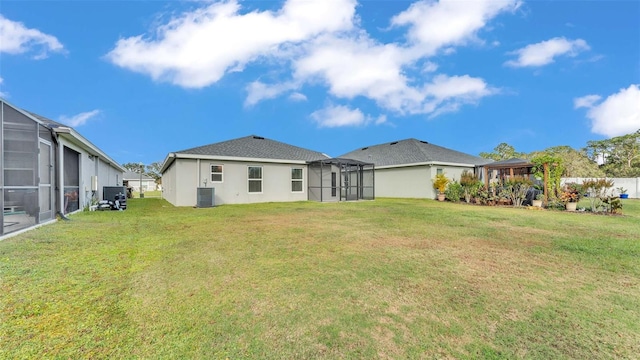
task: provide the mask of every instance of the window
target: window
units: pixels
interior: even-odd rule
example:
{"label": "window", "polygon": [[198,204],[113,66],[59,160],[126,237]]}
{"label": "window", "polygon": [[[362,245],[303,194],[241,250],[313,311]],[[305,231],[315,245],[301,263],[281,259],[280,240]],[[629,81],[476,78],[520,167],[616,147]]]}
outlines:
{"label": "window", "polygon": [[248,193],[262,193],[262,167],[258,166],[248,166]]}
{"label": "window", "polygon": [[438,176],[439,174],[443,174],[443,169],[441,168],[437,168],[437,172]]}
{"label": "window", "polygon": [[291,175],[291,191],[294,192],[303,192],[303,169],[301,168],[292,168]]}
{"label": "window", "polygon": [[214,182],[223,182],[223,166],[221,165],[211,165],[211,181]]}

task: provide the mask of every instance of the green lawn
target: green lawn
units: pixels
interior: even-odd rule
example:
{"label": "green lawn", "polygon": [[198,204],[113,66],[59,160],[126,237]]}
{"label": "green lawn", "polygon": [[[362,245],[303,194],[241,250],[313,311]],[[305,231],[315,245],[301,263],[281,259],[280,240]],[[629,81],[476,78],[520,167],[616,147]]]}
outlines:
{"label": "green lawn", "polygon": [[636,358],[640,352],[640,200],[625,200],[624,216],[598,216],[590,214],[472,206],[423,200],[379,199],[375,201],[331,204],[310,202],[223,206],[209,209],[175,208],[160,199],[129,199],[128,210],[120,212],[87,212],[0,242],[0,358],[258,358],[262,359],[355,358],[524,358],[539,359]]}

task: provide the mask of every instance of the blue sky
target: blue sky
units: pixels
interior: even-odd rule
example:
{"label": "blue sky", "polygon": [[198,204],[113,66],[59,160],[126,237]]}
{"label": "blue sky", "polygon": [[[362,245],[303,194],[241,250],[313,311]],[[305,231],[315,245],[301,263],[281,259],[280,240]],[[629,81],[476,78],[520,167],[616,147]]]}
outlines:
{"label": "blue sky", "polygon": [[221,1],[8,1],[0,2],[0,96],[15,105],[70,125],[120,163],[161,161],[170,152],[253,134],[338,156],[359,147],[409,138],[415,138],[476,155],[505,141],[524,153],[561,144],[581,149],[586,142],[629,133],[640,128],[640,1],[383,1],[349,0]]}

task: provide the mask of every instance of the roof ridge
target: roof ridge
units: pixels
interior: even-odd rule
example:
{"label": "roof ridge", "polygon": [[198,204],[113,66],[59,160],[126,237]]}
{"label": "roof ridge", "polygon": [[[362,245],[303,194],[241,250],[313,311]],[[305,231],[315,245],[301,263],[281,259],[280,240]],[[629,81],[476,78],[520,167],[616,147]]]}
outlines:
{"label": "roof ridge", "polygon": [[427,161],[433,161],[434,159],[424,147],[423,145],[429,145],[433,146],[433,144],[430,144],[414,138],[411,138],[412,144],[414,146],[421,152]]}

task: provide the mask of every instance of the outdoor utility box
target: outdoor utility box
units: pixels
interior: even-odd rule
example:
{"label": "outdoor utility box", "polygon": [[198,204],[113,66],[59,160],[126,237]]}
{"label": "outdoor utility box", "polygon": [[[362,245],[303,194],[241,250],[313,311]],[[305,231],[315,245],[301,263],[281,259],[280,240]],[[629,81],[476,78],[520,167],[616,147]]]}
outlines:
{"label": "outdoor utility box", "polygon": [[215,206],[215,198],[214,200],[215,192],[215,188],[209,188],[197,187],[197,207],[200,208],[212,207]]}
{"label": "outdoor utility box", "polygon": [[127,190],[125,186],[103,186],[103,200],[107,200],[112,201],[119,200],[121,208],[126,209],[126,198]]}

